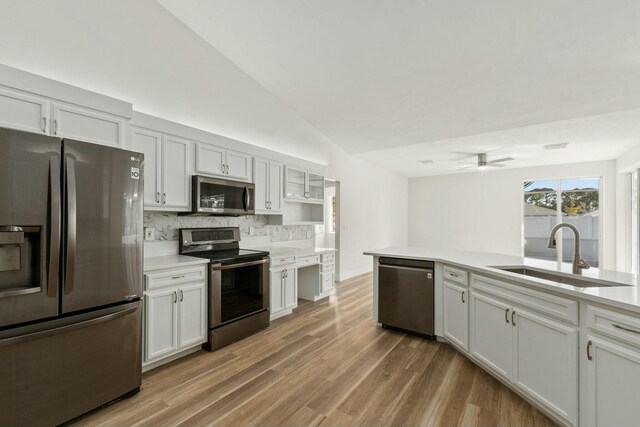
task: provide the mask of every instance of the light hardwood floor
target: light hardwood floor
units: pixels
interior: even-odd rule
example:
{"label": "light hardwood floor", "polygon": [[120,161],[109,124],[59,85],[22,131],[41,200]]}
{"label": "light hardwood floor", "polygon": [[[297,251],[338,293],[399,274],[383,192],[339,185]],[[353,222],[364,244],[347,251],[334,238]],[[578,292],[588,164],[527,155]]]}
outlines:
{"label": "light hardwood floor", "polygon": [[431,341],[378,327],[371,319],[372,275],[363,275],[338,284],[336,296],[314,303],[302,301],[293,315],[274,321],[267,330],[213,353],[201,351],[144,374],[141,392],[135,396],[89,414],[74,424],[87,426],[200,426],[205,425],[228,426],[309,426],[313,425],[330,426],[414,426],[553,426],[553,422],[447,344]]}

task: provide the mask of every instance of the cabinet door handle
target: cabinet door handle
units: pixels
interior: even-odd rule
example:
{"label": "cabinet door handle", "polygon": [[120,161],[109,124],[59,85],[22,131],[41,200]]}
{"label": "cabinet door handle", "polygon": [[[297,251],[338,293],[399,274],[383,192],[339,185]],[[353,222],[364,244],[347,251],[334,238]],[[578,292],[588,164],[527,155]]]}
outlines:
{"label": "cabinet door handle", "polygon": [[590,351],[590,349],[592,345],[592,341],[590,339],[587,344],[586,350],[587,356],[587,358],[590,362],[593,358]]}
{"label": "cabinet door handle", "polygon": [[47,117],[45,117],[47,116],[43,117],[43,129],[42,129],[44,133],[46,133],[47,121]]}
{"label": "cabinet door handle", "polygon": [[458,278],[461,276],[457,273],[451,272],[449,272],[450,275],[456,278]]}
{"label": "cabinet door handle", "polygon": [[511,314],[511,321],[513,326],[516,326],[515,319],[514,321],[514,316],[516,313],[514,309]]}
{"label": "cabinet door handle", "polygon": [[173,293],[174,299],[173,297],[173,302],[174,304],[177,303],[177,291],[174,291]]}
{"label": "cabinet door handle", "polygon": [[508,317],[510,309],[508,307],[505,312],[505,319],[506,323],[509,323],[509,321]]}
{"label": "cabinet door handle", "polygon": [[180,290],[180,301],[182,302],[184,299],[184,294],[182,290]]}
{"label": "cabinet door handle", "polygon": [[56,118],[53,122],[54,126],[54,134],[57,135],[58,133],[58,121]]}
{"label": "cabinet door handle", "polygon": [[618,329],[637,334],[640,334],[640,331],[622,326],[617,324],[612,324],[613,327]]}
{"label": "cabinet door handle", "polygon": [[160,201],[160,194],[161,193],[157,192],[156,197],[156,201],[159,205]]}
{"label": "cabinet door handle", "polygon": [[465,298],[464,300],[465,292],[464,290],[461,295],[462,303],[465,303]]}
{"label": "cabinet door handle", "polygon": [[174,276],[170,278],[173,280],[183,278],[186,276],[182,275],[178,275],[180,276]]}
{"label": "cabinet door handle", "polygon": [[166,204],[166,193],[163,193],[163,199],[162,204]]}

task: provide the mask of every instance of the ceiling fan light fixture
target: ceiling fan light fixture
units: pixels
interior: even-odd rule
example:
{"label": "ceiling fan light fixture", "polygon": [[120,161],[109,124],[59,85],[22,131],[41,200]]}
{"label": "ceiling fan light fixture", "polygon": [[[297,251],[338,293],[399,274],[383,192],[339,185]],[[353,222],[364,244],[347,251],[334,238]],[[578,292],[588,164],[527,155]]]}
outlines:
{"label": "ceiling fan light fixture", "polygon": [[558,150],[567,148],[568,142],[565,143],[552,144],[544,145],[543,149],[546,150]]}

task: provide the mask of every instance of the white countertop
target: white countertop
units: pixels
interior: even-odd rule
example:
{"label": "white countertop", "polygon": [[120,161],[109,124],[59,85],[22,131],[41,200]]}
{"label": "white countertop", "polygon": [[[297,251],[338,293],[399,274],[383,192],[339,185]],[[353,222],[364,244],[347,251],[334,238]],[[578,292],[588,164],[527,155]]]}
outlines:
{"label": "white countertop", "polygon": [[503,271],[490,266],[498,266],[502,267],[513,266],[525,266],[571,274],[571,264],[565,263],[559,265],[555,262],[532,259],[502,254],[461,251],[443,248],[401,247],[390,247],[365,252],[364,255],[383,256],[408,259],[427,260],[460,266],[475,272],[482,273],[537,288],[614,306],[621,308],[640,312],[640,278],[633,274],[593,268],[588,270],[583,270],[583,278],[592,279],[618,283],[629,286],[607,286],[583,288]]}
{"label": "white countertop", "polygon": [[149,257],[144,258],[144,271],[145,273],[157,270],[171,268],[184,267],[202,264],[206,264],[210,261],[205,258],[194,257],[182,255],[167,255],[163,256]]}

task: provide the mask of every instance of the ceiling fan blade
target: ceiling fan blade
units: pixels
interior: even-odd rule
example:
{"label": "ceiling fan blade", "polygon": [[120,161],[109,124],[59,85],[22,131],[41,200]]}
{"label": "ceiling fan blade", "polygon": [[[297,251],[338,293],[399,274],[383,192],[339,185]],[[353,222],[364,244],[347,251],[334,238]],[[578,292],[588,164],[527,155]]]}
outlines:
{"label": "ceiling fan blade", "polygon": [[478,167],[474,164],[460,168],[455,169],[457,170],[463,170],[472,168],[476,167]]}
{"label": "ceiling fan blade", "polygon": [[496,163],[488,163],[487,167],[503,167],[507,166],[506,164]]}
{"label": "ceiling fan blade", "polygon": [[487,162],[487,164],[493,164],[501,162],[511,161],[514,160],[512,157],[506,157],[504,158],[492,160]]}

